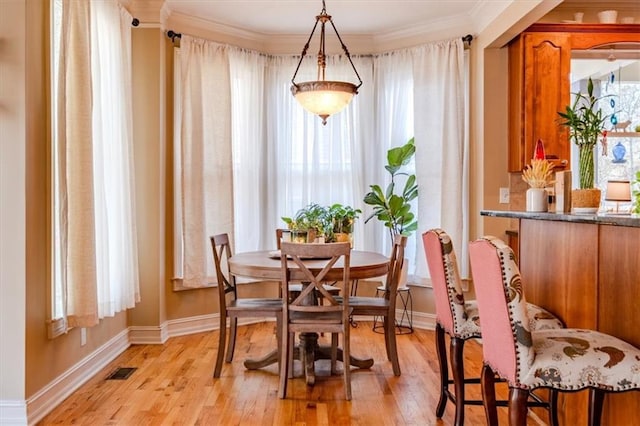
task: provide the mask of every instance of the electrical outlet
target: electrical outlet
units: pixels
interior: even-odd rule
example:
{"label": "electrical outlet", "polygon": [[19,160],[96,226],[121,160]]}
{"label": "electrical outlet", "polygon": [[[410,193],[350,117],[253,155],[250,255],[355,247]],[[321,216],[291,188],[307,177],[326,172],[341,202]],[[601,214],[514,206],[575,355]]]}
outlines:
{"label": "electrical outlet", "polygon": [[83,326],[80,330],[80,342],[81,346],[87,345],[86,344],[86,328],[84,327]]}
{"label": "electrical outlet", "polygon": [[507,204],[510,202],[509,195],[509,188],[507,188],[501,187],[499,190],[499,203],[503,204]]}

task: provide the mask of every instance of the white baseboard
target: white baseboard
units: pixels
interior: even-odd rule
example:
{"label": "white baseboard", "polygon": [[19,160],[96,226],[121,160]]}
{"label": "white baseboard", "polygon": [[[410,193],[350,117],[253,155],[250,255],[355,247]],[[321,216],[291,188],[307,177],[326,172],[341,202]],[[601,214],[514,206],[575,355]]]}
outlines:
{"label": "white baseboard", "polygon": [[133,326],[129,327],[129,340],[131,344],[164,344],[170,336],[168,336],[167,321],[159,326]]}
{"label": "white baseboard", "polygon": [[[434,314],[428,314],[417,312],[413,312],[412,317],[412,324],[413,328],[429,330],[435,330],[436,322],[436,318]],[[372,321],[373,316],[364,316],[357,315],[353,318],[357,322],[368,321]],[[396,320],[400,321],[402,314],[402,310],[397,308],[396,313]],[[406,326],[406,319],[405,324]]]}
{"label": "white baseboard", "polygon": [[25,400],[0,400],[0,425],[7,426],[23,426],[28,424],[27,413],[27,405]]}
{"label": "white baseboard", "polygon": [[[130,346],[129,337],[129,330],[126,328],[88,356],[83,359],[47,385],[27,400],[28,425],[35,424],[71,394]],[[0,424],[4,425],[2,419],[0,419]]]}
{"label": "white baseboard", "polygon": [[[131,344],[164,344],[168,338],[179,336],[211,331],[219,329],[219,315],[218,313],[190,317],[167,321],[159,326],[133,326],[129,328],[130,333],[129,338]],[[244,325],[262,322],[270,320],[266,318],[241,318],[237,324]]]}
{"label": "white baseboard", "polygon": [[[170,320],[166,322],[168,331],[168,336],[173,337],[210,331],[219,329],[219,313],[211,314],[191,317],[174,320]],[[275,322],[275,319],[259,318],[240,318],[237,325],[245,325],[263,322],[271,320]]]}
{"label": "white baseboard", "polygon": [[[428,330],[435,330],[436,322],[436,318],[435,314],[430,314],[419,312],[413,312],[412,317],[413,328]],[[396,317],[399,321],[402,314],[402,310],[396,310]]]}

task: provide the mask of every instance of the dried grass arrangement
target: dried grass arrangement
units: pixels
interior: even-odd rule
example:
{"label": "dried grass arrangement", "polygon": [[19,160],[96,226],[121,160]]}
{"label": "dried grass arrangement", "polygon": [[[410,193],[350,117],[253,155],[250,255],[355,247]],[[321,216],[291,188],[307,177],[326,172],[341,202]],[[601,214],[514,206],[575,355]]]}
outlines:
{"label": "dried grass arrangement", "polygon": [[553,164],[549,161],[545,159],[532,159],[530,165],[525,167],[523,171],[522,178],[531,188],[544,188],[553,183],[553,178],[554,174],[553,169]]}

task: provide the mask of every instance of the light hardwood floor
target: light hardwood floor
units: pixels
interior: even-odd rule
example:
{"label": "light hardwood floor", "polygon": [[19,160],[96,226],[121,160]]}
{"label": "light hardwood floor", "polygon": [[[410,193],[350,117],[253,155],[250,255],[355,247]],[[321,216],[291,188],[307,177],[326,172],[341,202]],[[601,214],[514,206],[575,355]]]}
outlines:
{"label": "light hardwood floor", "polygon": [[[317,361],[318,378],[314,387],[307,387],[301,378],[293,378],[288,387],[288,399],[280,400],[277,396],[278,377],[276,365],[255,371],[247,371],[242,364],[244,359],[261,355],[276,347],[273,322],[240,326],[234,362],[224,365],[220,379],[213,379],[212,375],[217,344],[218,331],[171,338],[165,345],[133,345],[97,375],[91,379],[42,420],[39,425],[322,425],[451,425],[454,417],[454,406],[449,403],[442,419],[435,418],[435,408],[438,398],[439,373],[433,331],[416,329],[413,334],[397,336],[402,376],[395,377],[385,355],[383,335],[371,331],[371,322],[361,322],[352,331],[352,351],[355,356],[372,356],[376,362],[370,370],[354,370],[352,376],[353,401],[345,401],[341,375],[331,375],[328,361]],[[477,376],[481,366],[481,345],[470,340],[465,346],[465,366],[468,375]],[[466,425],[486,425],[482,407],[466,406]],[[119,367],[138,367],[127,380],[105,380],[108,375]],[[468,386],[468,392],[472,398],[480,398],[480,386]],[[499,408],[500,424],[507,424],[507,408]],[[528,425],[546,424],[534,415],[530,415]],[[497,397],[505,397],[506,389],[501,387]],[[300,369],[296,360],[296,373]],[[539,416],[547,416],[541,410]]]}

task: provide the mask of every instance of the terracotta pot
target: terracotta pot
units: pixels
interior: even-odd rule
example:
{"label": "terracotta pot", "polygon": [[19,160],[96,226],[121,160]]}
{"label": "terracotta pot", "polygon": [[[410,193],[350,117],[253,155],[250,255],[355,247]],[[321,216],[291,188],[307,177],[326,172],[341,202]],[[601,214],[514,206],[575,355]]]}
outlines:
{"label": "terracotta pot", "polygon": [[601,200],[601,190],[596,188],[590,188],[588,189],[576,189],[572,190],[571,198],[572,208],[599,208]]}

